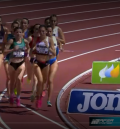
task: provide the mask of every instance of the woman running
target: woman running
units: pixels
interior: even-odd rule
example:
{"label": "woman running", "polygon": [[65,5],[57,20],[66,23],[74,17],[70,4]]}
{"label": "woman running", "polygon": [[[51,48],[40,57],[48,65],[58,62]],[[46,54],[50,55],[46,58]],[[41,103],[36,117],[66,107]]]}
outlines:
{"label": "woman running", "polygon": [[[53,81],[58,68],[58,64],[57,60],[56,55],[51,55],[50,58],[49,62],[50,66],[48,80],[48,87],[49,85],[48,90],[48,98],[47,105],[51,107],[52,105],[50,99],[51,101],[51,97],[53,89]],[[52,26],[47,26],[47,36],[48,36],[53,39],[54,45],[55,51],[57,47],[57,41],[55,36],[53,36],[53,30]]]}
{"label": "woman running", "polygon": [[[21,27],[23,31],[23,36],[26,40],[28,38],[29,28],[29,20],[27,18],[23,18],[21,22]],[[26,58],[25,56],[25,62],[27,75],[27,80],[29,84],[31,82],[30,77],[30,69],[29,71],[30,67],[30,60],[29,62],[30,59],[29,54],[25,54]]]}
{"label": "woman running", "polygon": [[3,61],[3,56],[4,58],[3,52],[5,44],[4,38],[5,40],[5,35],[8,31],[7,27],[3,26],[2,22],[2,18],[0,16],[0,69]]}
{"label": "woman running", "polygon": [[47,31],[45,25],[40,25],[39,32],[40,32],[40,36],[39,43],[38,41],[35,47],[34,46],[33,52],[37,53],[36,54],[36,60],[32,60],[30,61],[34,63],[34,74],[36,75],[38,82],[37,86],[37,90],[36,97],[37,97],[36,106],[38,108],[40,108],[42,104],[42,97],[43,85],[47,80],[49,69],[49,56],[52,55],[56,55],[56,52],[54,48],[54,44],[52,39],[47,36],[46,37]]}
{"label": "woman running", "polygon": [[[38,43],[40,35],[39,30],[40,24],[36,24],[30,28],[29,33],[30,37],[29,35],[28,40],[30,43],[29,42],[30,50],[30,62],[36,58],[36,55],[31,53],[33,47],[34,48],[36,44],[37,41]],[[31,81],[33,76],[33,78],[32,93],[31,98],[31,102],[33,102],[35,98],[36,94],[37,79],[35,75],[33,75],[34,73],[34,69],[31,68],[33,68],[32,65],[30,69],[31,69],[31,74],[29,75],[31,75],[30,79]]]}
{"label": "woman running", "polygon": [[56,38],[59,45],[59,48],[57,46],[57,52],[56,50],[57,58],[58,60],[59,49],[62,51],[63,51],[62,44],[65,44],[65,38],[63,32],[61,28],[57,26],[58,20],[57,16],[54,14],[50,16],[50,22],[53,29],[53,34]]}
{"label": "woman running", "polygon": [[[24,62],[25,52],[28,52],[29,48],[29,44],[27,40],[25,39],[23,39],[22,30],[22,29],[18,27],[14,29],[14,37],[15,37],[14,39],[10,39],[7,44],[4,52],[6,53],[10,53],[10,62],[8,67],[10,78],[10,96],[9,101],[10,99],[10,104],[13,104],[14,102],[14,96],[13,92],[14,94],[15,82],[17,85],[17,98],[16,100],[17,106],[20,106],[20,101],[21,85],[21,80],[24,74],[25,70],[25,64]],[[10,48],[12,44],[12,49],[10,49]]]}
{"label": "woman running", "polygon": [[50,17],[46,17],[48,18],[45,18],[44,22],[45,26],[49,26],[50,24]]}
{"label": "woman running", "polygon": [[[10,93],[9,87],[10,79],[8,69],[9,64],[9,60],[10,54],[6,54],[8,55],[3,55],[5,56],[4,61],[4,66],[6,74],[6,85],[8,97],[9,97]],[[19,24],[17,22],[13,22],[11,25],[11,31],[6,33],[5,36],[5,42],[7,46],[7,43],[9,40],[14,38],[14,29],[17,27],[19,27]],[[11,47],[10,46],[10,48],[11,48]],[[15,92],[16,94],[16,91]]]}

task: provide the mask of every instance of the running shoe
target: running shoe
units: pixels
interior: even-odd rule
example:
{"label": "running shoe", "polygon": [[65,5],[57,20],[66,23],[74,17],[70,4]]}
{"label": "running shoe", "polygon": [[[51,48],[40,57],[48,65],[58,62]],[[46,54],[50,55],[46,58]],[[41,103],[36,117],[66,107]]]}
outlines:
{"label": "running shoe", "polygon": [[16,102],[17,106],[20,106],[20,99],[18,98],[17,97]]}
{"label": "running shoe", "polygon": [[15,87],[14,92],[14,94],[17,95],[17,89]]}
{"label": "running shoe", "polygon": [[47,103],[48,107],[52,107],[52,105],[50,101],[47,101]]}
{"label": "running shoe", "polygon": [[35,95],[31,95],[31,102],[34,102],[35,98]]}
{"label": "running shoe", "polygon": [[36,108],[40,108],[42,105],[42,97],[39,99],[37,99],[36,104]]}

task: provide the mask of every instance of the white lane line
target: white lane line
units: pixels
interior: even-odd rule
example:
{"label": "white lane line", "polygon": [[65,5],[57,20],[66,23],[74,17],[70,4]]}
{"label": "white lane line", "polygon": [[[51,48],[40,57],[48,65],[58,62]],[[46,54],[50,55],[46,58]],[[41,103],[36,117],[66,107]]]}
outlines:
{"label": "white lane line", "polygon": [[[72,15],[84,13],[87,13],[99,11],[111,10],[115,9],[119,9],[120,7],[116,7],[112,8],[108,8],[104,9],[92,10],[79,12],[69,13],[63,14],[59,14],[56,16],[61,16]],[[50,16],[45,16],[43,17],[31,18],[28,20],[35,20],[40,19],[38,20],[43,19]],[[12,23],[12,21],[10,22],[6,22],[8,23]]]}
{"label": "white lane line", "polygon": [[96,20],[104,18],[107,18],[120,16],[120,15],[111,15],[109,16],[97,17],[93,18],[83,19],[72,21],[59,23],[59,25],[64,24],[72,23],[77,22],[79,22],[91,20]]}
{"label": "white lane line", "polygon": [[32,112],[37,115],[55,124],[59,126],[64,129],[70,129],[60,124],[55,121],[52,120],[47,117],[46,117],[39,113],[31,109],[26,107],[26,106],[21,104],[21,106]]}
{"label": "white lane line", "polygon": [[[73,56],[69,58],[68,58],[58,61],[58,63],[71,59],[76,58],[76,57],[85,55],[91,53],[99,51],[110,48],[118,46],[120,46],[120,44],[115,44],[117,45],[114,45],[102,48],[91,51],[84,53],[74,56]],[[28,111],[28,109],[32,112],[36,114],[45,119],[48,119],[46,120],[53,122],[51,123],[55,123],[59,126],[61,126],[63,125],[61,125],[58,123],[48,118],[33,110],[28,108],[23,105],[21,106],[25,107]],[[0,100],[2,100],[2,98],[5,93],[6,89],[7,90],[6,88],[0,96]],[[63,126],[64,129],[69,129],[67,128]],[[24,76],[24,77],[25,78],[27,75]]]}
{"label": "white lane line", "polygon": [[113,24],[109,24],[98,26],[97,26],[86,28],[76,30],[68,31],[64,32],[64,34],[75,32],[86,30],[99,28],[104,27],[112,26],[117,25],[119,25],[120,23],[115,23]]}
{"label": "white lane line", "polygon": [[74,43],[76,43],[89,40],[99,38],[110,36],[116,35],[120,34],[120,32],[116,33],[115,33],[104,35],[94,37],[88,38],[83,39],[79,40],[66,43],[64,44],[66,45]]}
{"label": "white lane line", "polygon": [[12,129],[8,127],[10,126],[7,126],[7,125],[2,119],[0,115],[0,123],[3,125],[5,125],[3,126],[7,128],[5,129],[10,129]]}
{"label": "white lane line", "polygon": [[[10,15],[19,14],[23,13],[21,14],[25,13],[36,12],[40,11],[39,12],[47,10],[51,10],[65,8],[70,8],[83,6],[84,5],[80,5],[76,4],[78,5],[66,6],[59,7],[51,8],[41,9],[37,10],[33,10],[20,12],[11,13],[1,14],[1,16],[5,16]],[[87,12],[91,12],[89,11],[83,11],[83,13]],[[116,7],[114,8],[110,8],[113,9],[118,8],[120,7]],[[100,11],[98,10],[91,10],[94,11]],[[89,4],[84,4],[87,5],[91,5]],[[103,10],[105,10],[104,8]],[[110,2],[109,1],[109,3],[110,3]],[[97,4],[97,3],[96,2],[96,4]],[[109,9],[108,8],[108,10],[109,10]]]}
{"label": "white lane line", "polygon": [[[50,3],[57,2],[57,1],[53,1],[49,2],[44,2],[36,3],[26,4],[18,5],[10,6],[0,7],[1,8],[5,8],[16,7],[23,6],[32,5],[39,4]],[[115,1],[103,2],[91,3],[85,4],[81,4],[81,6],[92,5],[96,4],[100,4],[104,3],[102,4],[107,3],[115,3],[120,1],[120,0]],[[62,1],[58,1],[59,2],[66,1],[74,1],[72,0],[60,0]]]}
{"label": "white lane line", "polygon": [[[73,1],[71,0],[59,0],[61,1],[56,1],[44,2],[35,3],[25,4],[20,5],[8,6],[0,7],[0,9],[5,8],[9,9],[7,8],[17,7],[25,6],[34,5],[38,4],[36,5],[40,4],[39,5],[41,4],[54,3],[62,2],[67,1]],[[117,2],[116,0],[115,2]],[[11,0],[9,0],[9,1],[10,1]]]}
{"label": "white lane line", "polygon": [[66,58],[57,62],[61,63],[59,62],[63,62],[67,60],[68,60],[81,56],[92,53],[96,52],[107,49],[112,48],[118,46],[120,46],[120,44],[115,44],[117,45],[114,45],[102,48],[98,49],[97,49],[90,51],[80,54],[73,56],[72,56],[68,58]]}

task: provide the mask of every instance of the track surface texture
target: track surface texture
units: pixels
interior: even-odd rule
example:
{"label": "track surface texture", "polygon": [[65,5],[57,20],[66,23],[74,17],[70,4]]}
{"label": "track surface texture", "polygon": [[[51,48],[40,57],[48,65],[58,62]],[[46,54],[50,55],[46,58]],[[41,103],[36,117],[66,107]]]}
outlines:
{"label": "track surface texture", "polygon": [[[73,78],[78,75],[91,68],[92,68],[92,61],[107,61],[118,58],[120,54],[114,50],[120,49],[120,25],[119,21],[120,17],[120,1],[116,1],[98,0],[99,1],[91,0],[87,1],[81,0],[64,0],[59,1],[53,0],[46,0],[42,1],[38,0],[20,1],[10,0],[12,1],[0,1],[0,16],[2,16],[3,21],[10,29],[10,24],[14,19],[19,18],[27,17],[30,21],[30,25],[37,23],[43,23],[45,18],[53,13],[58,15],[59,25],[62,29],[65,35],[66,45],[63,46],[65,50],[64,52],[60,52],[58,63],[59,63],[59,67],[55,78],[54,85],[54,89],[51,101],[53,105],[51,108],[47,106],[47,93],[45,97],[44,96],[43,103],[41,109],[37,110],[36,111],[35,104],[30,102],[31,89],[31,85],[28,85],[25,76],[21,96],[21,102],[22,104],[20,108],[16,108],[16,104],[12,107],[10,106],[6,97],[5,96],[5,87],[6,77],[3,65],[1,69],[0,84],[0,121],[0,129],[41,129],[54,129],[69,129],[68,125],[62,120],[58,113],[56,109],[56,101],[59,93],[63,86]],[[70,90],[73,88],[96,89],[113,90],[119,89],[119,85],[111,85],[107,86],[99,85],[91,85],[91,73],[87,74],[89,75],[84,76],[78,80],[67,89],[63,94],[61,98],[60,104],[60,108],[63,114],[69,122],[79,129],[92,129],[92,127],[89,127],[89,116],[93,115],[86,115],[82,114],[72,115],[66,113],[67,109],[67,104],[69,96]],[[120,128],[118,127],[114,127],[114,129]],[[105,127],[99,127],[100,129]]]}

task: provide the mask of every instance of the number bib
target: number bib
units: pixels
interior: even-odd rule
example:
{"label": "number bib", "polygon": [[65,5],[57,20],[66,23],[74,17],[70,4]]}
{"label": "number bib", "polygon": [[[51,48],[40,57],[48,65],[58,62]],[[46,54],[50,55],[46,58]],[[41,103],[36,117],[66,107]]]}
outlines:
{"label": "number bib", "polygon": [[23,58],[25,56],[25,52],[23,51],[14,51],[13,53],[13,57],[16,58]]}
{"label": "number bib", "polygon": [[49,49],[45,46],[37,46],[36,51],[38,52],[36,53],[43,54],[49,54]]}
{"label": "number bib", "polygon": [[0,43],[3,43],[3,38],[4,37],[0,36]]}

